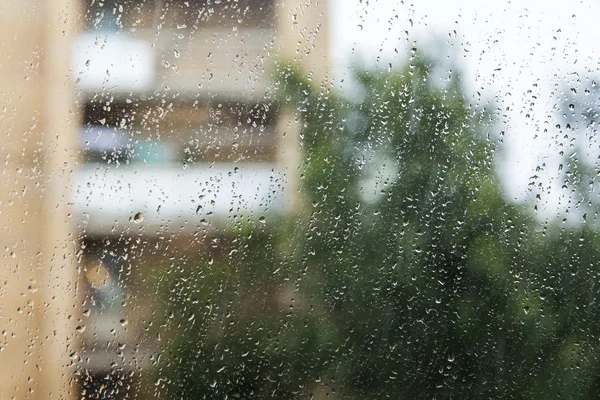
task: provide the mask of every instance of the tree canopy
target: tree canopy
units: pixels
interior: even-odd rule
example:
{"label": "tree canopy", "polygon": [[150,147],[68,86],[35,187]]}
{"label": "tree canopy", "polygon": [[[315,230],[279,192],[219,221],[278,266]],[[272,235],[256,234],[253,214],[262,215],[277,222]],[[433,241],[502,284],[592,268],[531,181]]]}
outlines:
{"label": "tree canopy", "polygon": [[504,198],[494,159],[494,125],[492,112],[474,107],[466,99],[458,75],[443,84],[433,80],[434,61],[415,55],[400,73],[360,73],[357,80],[364,95],[349,101],[326,89],[315,89],[294,65],[280,64],[276,105],[292,109],[301,127],[303,160],[300,194],[306,209],[292,218],[235,228],[229,253],[216,262],[201,260],[196,268],[184,267],[156,277],[154,290],[163,294],[165,348],[155,372],[172,398],[300,398],[327,394],[351,399],[512,398],[595,398],[600,382],[600,306],[597,302],[600,246],[596,231],[584,224],[566,227],[536,221],[523,206],[511,204]]}

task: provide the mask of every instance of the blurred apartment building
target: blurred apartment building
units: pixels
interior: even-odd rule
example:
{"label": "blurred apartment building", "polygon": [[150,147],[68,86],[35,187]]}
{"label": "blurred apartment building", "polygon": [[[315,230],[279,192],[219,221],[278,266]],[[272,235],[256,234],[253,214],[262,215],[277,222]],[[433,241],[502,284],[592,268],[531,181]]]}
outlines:
{"label": "blurred apartment building", "polygon": [[77,370],[81,393],[90,398],[126,398],[144,395],[143,371],[156,357],[154,340],[143,337],[152,320],[151,305],[137,302],[136,281],[145,265],[173,265],[173,259],[197,258],[204,253],[218,253],[235,223],[262,218],[272,214],[292,211],[298,162],[297,129],[290,116],[279,113],[268,96],[275,84],[273,75],[276,57],[304,63],[305,70],[321,77],[325,74],[326,46],[315,37],[324,34],[325,3],[265,0],[207,1],[128,0],[84,2],[81,13],[86,26],[74,45],[73,62],[82,118],[79,140],[83,163],[77,172],[75,186],[76,228],[82,248],[80,263],[86,295],[78,325],[84,343]]}
{"label": "blurred apartment building", "polygon": [[275,84],[272,72],[276,58],[299,62],[317,85],[327,75],[326,1],[238,0],[104,0],[8,2],[3,8],[1,48],[6,59],[0,67],[3,108],[0,124],[3,133],[2,156],[7,158],[3,172],[4,194],[0,198],[4,221],[3,244],[4,254],[0,317],[2,321],[0,398],[144,398],[140,373],[155,357],[151,341],[142,340],[144,324],[150,323],[148,306],[135,301],[136,272],[149,263],[168,265],[173,258],[216,249],[238,217],[258,219],[268,213],[293,212],[299,155],[297,128],[290,112],[278,112],[266,96]]}

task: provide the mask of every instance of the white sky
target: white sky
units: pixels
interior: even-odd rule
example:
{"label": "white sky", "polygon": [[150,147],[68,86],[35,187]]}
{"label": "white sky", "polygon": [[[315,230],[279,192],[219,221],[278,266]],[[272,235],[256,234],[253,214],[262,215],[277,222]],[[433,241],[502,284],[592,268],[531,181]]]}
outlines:
{"label": "white sky", "polygon": [[[468,93],[475,94],[478,90],[484,99],[491,99],[504,110],[510,107],[506,117],[498,116],[499,124],[496,131],[506,131],[505,151],[508,156],[503,165],[509,196],[523,200],[536,166],[545,161],[553,175],[556,168],[558,130],[555,126],[558,120],[552,107],[557,101],[557,93],[552,93],[554,83],[569,80],[571,87],[577,87],[576,78],[600,77],[600,1],[522,0],[518,1],[434,0],[393,1],[389,0],[331,0],[332,29],[330,33],[335,77],[337,82],[351,78],[350,65],[357,62],[365,66],[387,69],[389,64],[403,66],[407,50],[414,46],[425,50],[440,39],[446,40],[456,32],[455,49]],[[550,176],[546,176],[545,185],[551,185]]]}

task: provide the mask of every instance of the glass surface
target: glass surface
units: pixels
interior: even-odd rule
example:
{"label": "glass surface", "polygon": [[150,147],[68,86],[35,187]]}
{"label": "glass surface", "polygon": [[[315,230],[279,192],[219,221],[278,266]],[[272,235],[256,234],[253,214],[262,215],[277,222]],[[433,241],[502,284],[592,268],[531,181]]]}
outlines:
{"label": "glass surface", "polygon": [[0,159],[0,237],[3,253],[0,275],[0,399],[337,399],[596,398],[600,387],[600,335],[599,144],[596,121],[600,112],[599,32],[596,28],[600,5],[593,1],[573,3],[528,0],[523,2],[309,0],[26,0],[0,4]]}

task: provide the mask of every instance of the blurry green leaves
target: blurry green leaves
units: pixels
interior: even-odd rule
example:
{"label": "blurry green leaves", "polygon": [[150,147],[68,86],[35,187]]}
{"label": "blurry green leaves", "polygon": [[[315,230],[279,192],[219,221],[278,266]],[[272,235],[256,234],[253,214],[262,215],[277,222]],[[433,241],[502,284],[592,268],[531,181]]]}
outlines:
{"label": "blurry green leaves", "polygon": [[[468,393],[468,378],[480,368],[475,360],[467,361],[481,352],[492,351],[493,342],[479,337],[483,332],[498,336],[498,327],[510,318],[506,296],[512,283],[506,239],[502,233],[503,221],[514,212],[503,200],[493,170],[493,150],[487,141],[492,124],[488,115],[469,107],[456,81],[446,87],[437,87],[428,80],[432,63],[416,56],[402,72],[395,74],[360,73],[358,77],[364,97],[356,99],[338,99],[313,91],[299,100],[298,116],[302,129],[305,170],[302,190],[313,206],[310,218],[311,234],[298,233],[298,244],[305,268],[320,276],[318,289],[308,288],[318,303],[323,302],[332,312],[330,317],[351,350],[338,362],[337,371],[346,371],[338,377],[348,396],[408,395],[429,398],[437,389],[450,385],[455,396]],[[471,353],[460,361],[451,374],[440,374],[449,353],[461,355]],[[465,335],[459,324],[462,312],[467,319],[472,314],[473,336]],[[474,314],[468,307],[476,307]]]}
{"label": "blurry green leaves", "polygon": [[358,73],[362,96],[350,99],[338,96],[328,88],[315,88],[298,67],[281,62],[277,70],[278,81],[273,100],[280,110],[287,108],[300,128],[302,159],[301,197],[307,211],[271,224],[237,229],[224,258],[210,264],[190,265],[160,279],[169,315],[177,316],[165,325],[169,358],[156,374],[167,376],[169,394],[185,398],[309,397],[321,384],[332,388],[344,398],[549,398],[556,392],[592,398],[599,384],[600,368],[594,363],[600,356],[600,307],[597,303],[600,248],[595,232],[583,225],[568,231],[540,225],[520,207],[506,202],[494,168],[493,122],[488,112],[471,107],[463,93],[457,73],[449,84],[439,87],[429,79],[437,64],[416,54],[400,73]]}
{"label": "blurry green leaves", "polygon": [[[434,63],[417,56],[398,74],[361,73],[357,79],[365,96],[355,99],[320,98],[315,90],[300,99],[298,115],[301,124],[305,158],[304,194],[313,205],[309,235],[298,231],[298,244],[304,268],[319,276],[318,290],[308,288],[317,303],[323,302],[332,311],[330,316],[345,342],[346,353],[338,362],[336,376],[347,397],[459,397],[480,396],[532,397],[525,389],[542,373],[557,373],[558,366],[545,362],[564,347],[562,341],[571,336],[566,326],[574,305],[553,307],[548,297],[539,296],[539,291],[552,290],[552,298],[569,302],[563,281],[553,281],[568,261],[555,258],[541,262],[540,255],[548,244],[531,218],[506,202],[494,170],[493,125],[490,115],[469,105],[456,78],[447,87],[437,87],[428,79]],[[564,250],[563,254],[576,254],[576,249]],[[454,361],[448,364],[448,353]]]}

